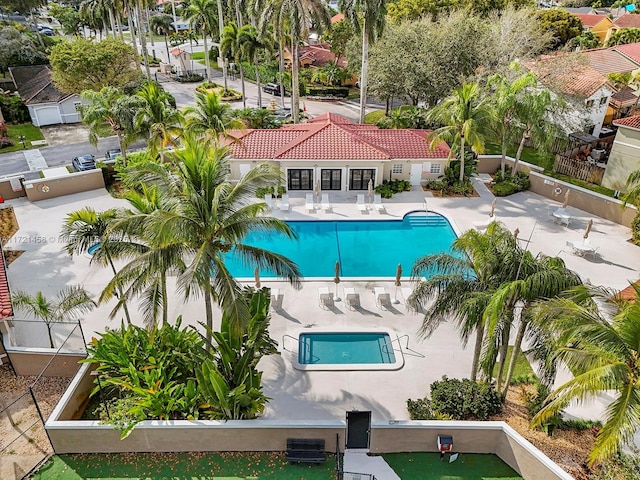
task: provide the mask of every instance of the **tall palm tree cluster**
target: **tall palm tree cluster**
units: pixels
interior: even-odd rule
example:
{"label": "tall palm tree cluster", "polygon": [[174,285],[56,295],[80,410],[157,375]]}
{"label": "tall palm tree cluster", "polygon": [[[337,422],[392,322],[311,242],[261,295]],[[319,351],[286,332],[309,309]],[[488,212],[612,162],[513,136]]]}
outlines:
{"label": "tall palm tree cluster", "polygon": [[[532,426],[541,426],[568,406],[571,401],[584,401],[598,396],[605,391],[615,391],[615,398],[605,411],[601,428],[589,458],[589,464],[608,461],[631,441],[640,424],[640,287],[634,286],[635,297],[630,301],[607,289],[585,285],[577,274],[567,268],[561,259],[540,254],[536,256],[521,247],[514,235],[497,222],[493,222],[484,233],[468,230],[454,242],[450,253],[433,255],[418,259],[411,273],[418,283],[408,302],[413,309],[425,312],[420,334],[429,337],[443,321],[454,321],[464,344],[475,337],[471,379],[492,380],[497,391],[505,397],[512,379],[517,359],[525,343],[531,346],[526,353],[540,365],[540,381],[549,387],[553,386],[558,366],[565,365],[575,377],[552,391],[532,421]],[[514,339],[512,352],[508,354],[510,339]]]}

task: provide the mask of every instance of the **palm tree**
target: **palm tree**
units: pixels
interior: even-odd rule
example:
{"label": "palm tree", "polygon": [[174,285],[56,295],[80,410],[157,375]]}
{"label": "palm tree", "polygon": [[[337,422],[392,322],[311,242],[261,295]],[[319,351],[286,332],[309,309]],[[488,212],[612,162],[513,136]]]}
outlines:
{"label": "palm tree", "polygon": [[[324,0],[276,0],[272,2],[267,2],[262,11],[260,22],[262,26],[272,23],[277,37],[280,42],[284,37],[285,31],[289,31],[291,42],[292,68],[292,118],[294,123],[298,123],[300,106],[299,93],[299,43],[307,39],[312,27],[320,31],[329,28],[331,16]],[[264,31],[264,27],[259,30]]]}
{"label": "palm tree", "polygon": [[252,61],[254,65],[256,78],[258,89],[258,107],[262,108],[262,94],[259,70],[259,64],[258,53],[262,50],[270,51],[272,49],[272,45],[269,41],[269,39],[264,36],[260,39],[257,29],[250,25],[245,25],[238,31],[238,43],[243,57]]}
{"label": "palm tree", "polygon": [[181,128],[181,115],[179,111],[172,107],[169,101],[171,96],[166,92],[155,82],[146,82],[136,95],[142,99],[142,104],[136,115],[135,120],[137,130],[147,138],[147,145],[151,154],[155,156],[159,154],[162,162],[164,162],[164,151],[167,146],[171,145],[175,145],[176,137],[180,134]]}
{"label": "palm tree", "polygon": [[195,97],[195,105],[184,108],[185,124],[185,129],[191,134],[198,136],[203,136],[209,139],[216,139],[230,129],[243,128],[243,123],[234,116],[232,107],[227,103],[221,101],[220,95],[212,91],[205,92],[196,92]]}
{"label": "palm tree", "polygon": [[515,124],[517,120],[516,116],[518,100],[524,90],[530,88],[535,87],[537,83],[536,77],[532,73],[528,72],[511,81],[504,75],[497,73],[490,77],[488,81],[488,86],[491,93],[490,101],[490,105],[494,112],[492,129],[501,145],[501,172],[505,172],[506,155],[507,147],[513,141]]}
{"label": "palm tree", "polygon": [[167,59],[169,64],[171,64],[170,53],[168,41],[168,36],[172,29],[172,16],[165,14],[159,14],[151,17],[149,24],[152,31],[160,35],[163,35],[167,54]]}
{"label": "palm tree", "polygon": [[68,319],[75,319],[81,314],[92,310],[96,305],[86,290],[79,286],[73,286],[59,292],[54,300],[48,300],[40,290],[33,296],[25,292],[20,291],[14,292],[11,296],[12,305],[18,309],[29,313],[35,317],[43,321],[47,326],[50,348],[55,348],[51,329],[53,324],[61,322]]}
{"label": "palm tree", "polygon": [[104,87],[98,92],[87,90],[80,96],[91,103],[79,106],[83,122],[89,126],[89,140],[92,145],[96,146],[100,135],[111,133],[117,135],[124,162],[126,165],[126,146],[136,137],[135,124],[135,117],[143,101],[138,97],[126,95],[114,87]]}
{"label": "palm tree", "polygon": [[352,22],[356,32],[362,34],[362,57],[361,70],[359,79],[360,91],[360,123],[365,124],[367,94],[368,72],[368,64],[369,44],[375,42],[382,34],[385,24],[387,0],[340,0],[339,5],[340,10],[344,12],[346,18]]}
{"label": "palm tree", "polygon": [[543,303],[536,312],[536,322],[549,333],[556,342],[552,352],[553,360],[565,363],[574,375],[573,379],[563,384],[549,395],[543,407],[532,420],[533,426],[539,426],[558,413],[572,400],[583,401],[612,390],[618,393],[603,413],[604,427],[597,433],[595,445],[589,456],[589,463],[602,462],[612,457],[625,445],[631,443],[640,422],[640,289],[634,284],[635,298],[630,301],[624,300],[614,292],[601,287],[579,286],[572,290],[563,298],[556,298]]}
{"label": "palm tree", "polygon": [[124,197],[133,208],[121,211],[110,227],[111,230],[124,233],[140,246],[127,264],[118,271],[104,289],[99,299],[101,302],[111,299],[115,291],[120,291],[119,300],[109,316],[113,318],[119,309],[125,307],[127,302],[141,296],[140,309],[145,326],[150,330],[157,326],[158,317],[162,316],[162,325],[167,324],[169,305],[168,301],[167,276],[170,272],[177,274],[184,272],[183,245],[173,244],[165,248],[155,245],[153,235],[149,234],[148,224],[150,216],[157,210],[162,209],[168,200],[160,194],[155,186],[149,187],[143,184],[137,188],[141,191],[129,190]]}
{"label": "palm tree", "polygon": [[[571,288],[581,284],[581,280],[578,274],[566,268],[563,260],[556,257],[549,257],[541,254],[535,257],[530,252],[516,248],[519,257],[518,268],[514,276],[505,280],[494,293],[485,311],[485,318],[488,336],[498,339],[501,356],[496,381],[496,388],[499,392],[502,386],[502,394],[506,395],[516,363],[521,351],[522,340],[529,331],[531,319],[531,310],[536,301],[546,298],[552,298]],[[502,385],[502,374],[504,369],[508,347],[510,329],[515,316],[516,309],[519,313],[519,324],[506,376]],[[489,363],[488,370],[492,372],[495,361]]]}
{"label": "palm tree", "polygon": [[[71,256],[85,253],[93,245],[100,242],[100,247],[93,254],[91,262],[100,265],[109,265],[115,277],[117,273],[113,260],[136,246],[124,240],[121,235],[111,233],[109,227],[117,219],[117,212],[114,208],[101,212],[96,212],[91,206],[86,208],[69,213],[65,219],[61,235],[62,241],[66,244],[65,249]],[[123,307],[128,324],[132,323],[126,304]],[[122,290],[117,291],[122,297]]]}
{"label": "palm tree", "polygon": [[411,270],[413,278],[427,278],[418,283],[408,300],[408,304],[413,310],[425,312],[420,334],[428,338],[444,320],[453,318],[458,325],[461,337],[465,344],[475,331],[476,337],[471,375],[474,381],[477,376],[484,338],[484,312],[493,294],[505,278],[511,275],[518,268],[514,253],[517,246],[513,235],[498,223],[494,221],[483,234],[471,229],[454,241],[450,254],[435,254],[418,259]]}
{"label": "palm tree", "polygon": [[234,319],[247,318],[247,306],[241,296],[241,287],[225,266],[225,256],[233,250],[234,255],[241,257],[244,263],[275,272],[278,276],[286,278],[295,287],[300,287],[299,271],[296,265],[281,255],[245,244],[244,240],[251,231],[269,234],[279,233],[292,237],[293,231],[282,221],[263,215],[266,205],[254,202],[255,189],[266,184],[276,185],[280,180],[280,172],[267,164],[261,164],[253,168],[236,183],[228,182],[229,161],[227,149],[197,139],[187,135],[184,140],[184,148],[173,153],[175,169],[159,164],[149,164],[129,173],[132,179],[142,183],[154,183],[172,201],[164,208],[153,212],[149,217],[148,227],[154,246],[166,248],[176,245],[185,247],[186,269],[177,277],[178,287],[185,293],[185,298],[202,295],[204,299],[208,331],[207,340],[210,345],[213,325],[212,299],[217,301],[225,312],[231,312]]}
{"label": "palm tree", "polygon": [[239,70],[241,82],[243,108],[246,108],[246,99],[244,75],[242,64],[243,57],[243,53],[240,41],[240,31],[235,22],[231,22],[224,27],[223,34],[220,41],[220,49],[224,56],[233,58],[235,63]]}
{"label": "palm tree", "polygon": [[561,129],[557,126],[555,117],[562,114],[566,107],[566,103],[560,98],[554,99],[549,90],[545,89],[538,90],[534,89],[527,89],[518,101],[516,105],[516,116],[518,125],[522,130],[522,135],[516,155],[513,167],[513,173],[517,172],[517,166],[526,142],[531,139],[534,145],[538,150],[549,146],[554,139],[562,133]]}
{"label": "palm tree", "polygon": [[185,17],[190,23],[194,29],[200,29],[203,35],[203,39],[205,55],[205,62],[207,73],[206,78],[210,83],[211,79],[209,53],[207,39],[213,30],[215,19],[213,15],[214,4],[213,0],[191,0],[190,3],[185,12]]}
{"label": "palm tree", "polygon": [[460,142],[460,146],[458,154],[461,161],[460,165],[459,180],[462,184],[464,177],[464,160],[465,144],[469,143],[476,154],[483,152],[487,128],[492,119],[492,113],[487,100],[480,97],[480,89],[477,83],[468,83],[455,90],[453,94],[446,98],[427,113],[428,121],[442,124],[443,126],[431,132],[427,138],[433,148],[443,141],[451,143]]}

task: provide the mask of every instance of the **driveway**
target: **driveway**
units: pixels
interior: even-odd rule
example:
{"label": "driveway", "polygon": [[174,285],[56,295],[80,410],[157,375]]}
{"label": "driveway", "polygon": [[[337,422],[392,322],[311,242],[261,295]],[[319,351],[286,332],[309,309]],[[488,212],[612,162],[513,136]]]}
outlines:
{"label": "driveway", "polygon": [[78,143],[83,143],[88,141],[89,133],[89,128],[85,125],[81,123],[76,123],[74,124],[64,124],[41,127],[41,130],[49,146],[66,145]]}

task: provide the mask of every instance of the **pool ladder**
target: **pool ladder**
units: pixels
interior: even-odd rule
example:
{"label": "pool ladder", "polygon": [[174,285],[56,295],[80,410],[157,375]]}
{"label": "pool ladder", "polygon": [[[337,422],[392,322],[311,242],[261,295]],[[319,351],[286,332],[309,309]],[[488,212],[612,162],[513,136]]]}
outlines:
{"label": "pool ladder", "polygon": [[[421,358],[425,358],[424,355],[409,348],[409,336],[410,335],[406,334],[401,336],[387,342],[381,346],[381,351],[387,355],[389,355],[396,350],[392,348],[391,353],[387,347],[392,346],[394,342],[398,342],[400,352],[403,356],[407,352],[412,352],[412,356],[417,356]],[[401,340],[406,338],[406,344],[403,349],[402,345]]]}
{"label": "pool ladder", "polygon": [[[282,338],[282,349],[291,353],[297,358],[299,359],[299,353],[297,349],[291,349],[287,348],[286,343],[286,339],[288,338],[292,340],[299,346],[300,340],[288,334],[284,334]],[[312,364],[314,359],[316,361],[319,359],[316,357],[314,358],[311,353],[310,346],[305,343],[305,352],[304,359],[308,360],[312,360]]]}

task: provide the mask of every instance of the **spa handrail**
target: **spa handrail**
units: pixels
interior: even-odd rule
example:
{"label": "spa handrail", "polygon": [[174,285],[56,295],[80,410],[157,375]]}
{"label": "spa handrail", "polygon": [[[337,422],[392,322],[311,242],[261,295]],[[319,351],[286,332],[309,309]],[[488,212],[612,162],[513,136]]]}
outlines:
{"label": "spa handrail", "polygon": [[[409,341],[409,335],[405,334],[395,339],[390,340],[381,346],[381,351],[386,354],[391,353],[385,348],[397,341],[400,349],[400,351],[403,355],[406,353],[405,350],[411,352],[416,356],[423,358],[426,357],[422,354],[413,350],[408,347]],[[400,341],[404,338],[406,338],[406,344],[403,351],[402,343],[401,345]]]}

